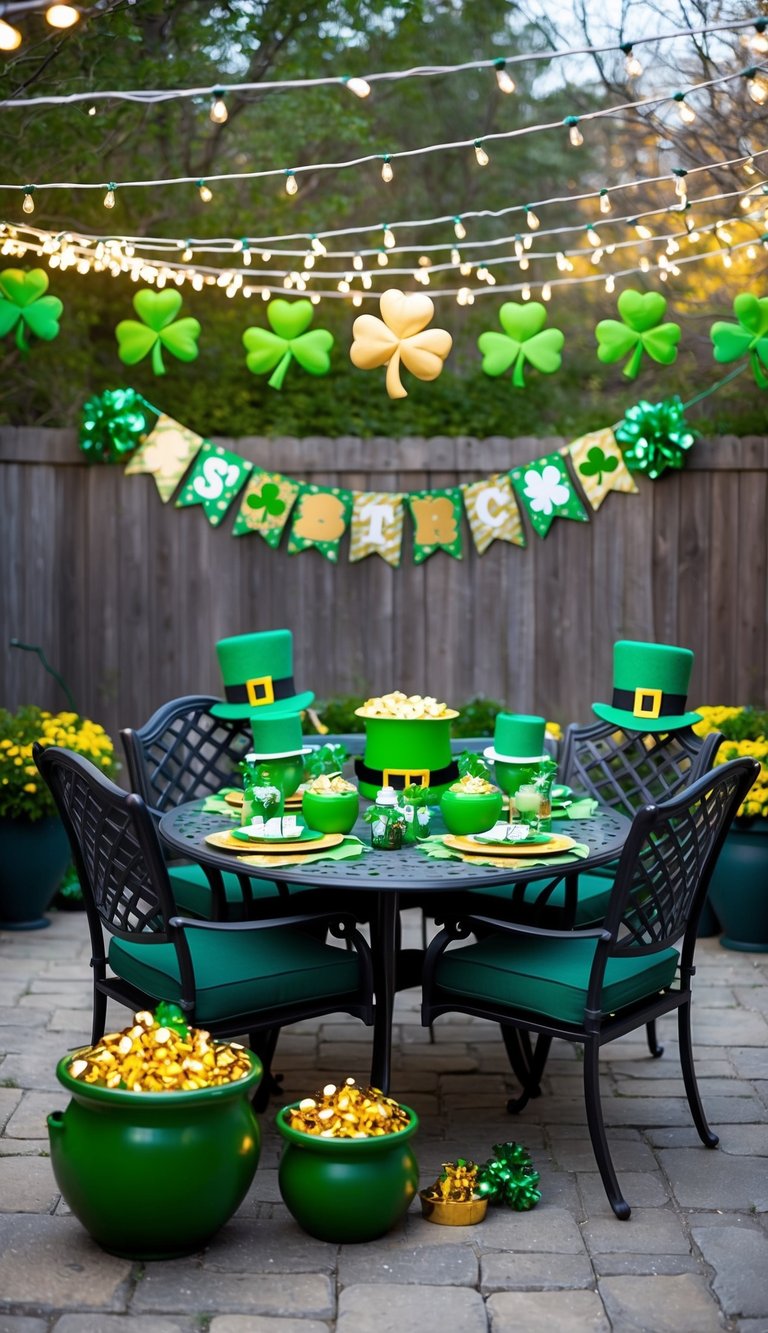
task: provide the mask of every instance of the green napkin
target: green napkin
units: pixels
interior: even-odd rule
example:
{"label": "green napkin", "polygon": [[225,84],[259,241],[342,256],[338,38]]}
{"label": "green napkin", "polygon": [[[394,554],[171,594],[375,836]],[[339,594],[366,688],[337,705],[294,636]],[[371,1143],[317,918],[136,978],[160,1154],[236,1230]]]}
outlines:
{"label": "green napkin", "polygon": [[207,812],[229,815],[228,816],[239,820],[240,816],[240,811],[228,803],[224,798],[227,793],[241,790],[234,787],[224,787],[219,792],[208,796],[203,800],[202,811]]}
{"label": "green napkin", "polygon": [[563,806],[553,803],[552,808],[552,819],[582,819],[594,816],[598,810],[598,803],[595,799],[588,797],[572,799],[569,805]]}
{"label": "green napkin", "polygon": [[[422,841],[418,845],[431,859],[459,859],[469,864],[490,865],[499,868],[500,857],[494,857],[489,854],[488,858],[471,853],[464,853],[447,846],[437,837]],[[526,866],[543,866],[547,867],[567,865],[589,856],[589,845],[576,843],[565,855],[558,856],[514,858],[510,857],[510,869],[520,869],[523,859]]]}

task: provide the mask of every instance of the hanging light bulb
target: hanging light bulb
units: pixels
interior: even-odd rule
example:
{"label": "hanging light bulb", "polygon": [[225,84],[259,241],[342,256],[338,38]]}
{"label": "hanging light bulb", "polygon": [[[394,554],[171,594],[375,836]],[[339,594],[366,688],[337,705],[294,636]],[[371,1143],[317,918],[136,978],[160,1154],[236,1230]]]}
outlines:
{"label": "hanging light bulb", "polygon": [[680,207],[685,208],[687,204],[687,187],[685,178],[687,174],[686,170],[682,168],[676,168],[673,170],[675,195],[680,201]]}
{"label": "hanging light bulb", "polygon": [[360,254],[356,254],[353,259],[353,268],[358,271],[362,271],[364,265],[363,260]]}
{"label": "hanging light bulb", "polygon": [[181,257],[183,262],[188,262],[192,260],[193,256],[193,250],[188,244],[183,251]]}
{"label": "hanging light bulb", "polygon": [[521,294],[523,301],[528,301],[531,297],[531,290],[529,284],[524,284],[521,290]]}
{"label": "hanging light bulb", "polygon": [[480,166],[488,166],[490,159],[488,154],[482,145],[482,141],[477,138],[474,142],[474,149],[477,162]]}
{"label": "hanging light bulb", "polygon": [[719,241],[726,245],[730,245],[733,239],[732,235],[725,226],[720,223],[716,224],[716,234]]}
{"label": "hanging light bulb", "polygon": [[285,174],[286,179],[285,184],[286,193],[290,196],[295,196],[298,191],[298,184],[293,169],[286,169]]}
{"label": "hanging light bulb", "polygon": [[247,238],[242,238],[240,245],[242,262],[246,266],[250,266],[251,262],[251,254]]}
{"label": "hanging light bulb", "polygon": [[32,184],[24,188],[24,196],[22,205],[22,209],[25,214],[32,214],[35,209],[34,199],[33,196],[35,188]]}
{"label": "hanging light bulb", "polygon": [[322,257],[328,253],[323,243],[315,233],[310,238],[312,251],[317,255]]}
{"label": "hanging light bulb", "polygon": [[586,236],[589,243],[594,247],[601,247],[601,238],[591,224],[588,224],[586,228]]}
{"label": "hanging light bulb", "polygon": [[502,93],[509,94],[514,93],[516,84],[506,69],[506,62],[503,58],[499,58],[494,61],[497,85]]}
{"label": "hanging light bulb", "polygon": [[605,188],[600,190],[599,203],[600,212],[604,215],[610,214],[612,207],[609,193],[607,189]]}
{"label": "hanging light bulb", "polygon": [[210,120],[216,124],[224,124],[228,119],[228,111],[224,99],[223,90],[215,89],[213,96],[214,99],[211,105],[209,116]]}
{"label": "hanging light bulb", "polygon": [[551,299],[552,291],[550,283],[545,283],[542,288],[541,295],[543,300],[547,302]]}
{"label": "hanging light bulb", "polygon": [[79,11],[75,6],[64,4],[54,4],[46,9],[45,17],[50,26],[60,29],[68,29],[78,22],[80,16]]}
{"label": "hanging light bulb", "polygon": [[460,253],[458,249],[454,247],[451,251],[451,263],[457,266],[461,263],[461,258]]}
{"label": "hanging light bulb", "polygon": [[768,103],[768,77],[762,72],[752,69],[744,72],[747,79],[747,89],[750,97],[755,104],[762,107]]}
{"label": "hanging light bulb", "polygon": [[353,306],[358,307],[362,305],[363,298],[361,294],[357,293],[352,296],[352,302]]}
{"label": "hanging light bulb", "polygon": [[768,25],[765,19],[759,19],[755,24],[755,31],[748,39],[748,46],[751,52],[756,55],[761,56],[768,54],[768,38],[765,33],[766,26]]}
{"label": "hanging light bulb", "polygon": [[599,247],[594,250],[591,256],[591,261],[593,265],[597,266],[602,260],[604,253],[603,247]]}
{"label": "hanging light bulb", "polygon": [[605,291],[608,293],[613,293],[615,289],[615,281],[613,275],[609,275],[606,279],[605,286]]}
{"label": "hanging light bulb", "polygon": [[645,240],[653,238],[653,233],[649,227],[642,223],[635,220],[632,224],[637,235],[641,239]]}
{"label": "hanging light bulb", "polygon": [[380,267],[386,267],[388,264],[388,257],[386,253],[383,249],[379,249],[377,256],[377,262]]}
{"label": "hanging light bulb", "polygon": [[394,248],[396,244],[396,238],[389,224],[384,224],[383,233],[383,239],[385,247],[389,249]]}
{"label": "hanging light bulb", "polygon": [[755,246],[751,245],[746,248],[746,255],[748,259],[753,260],[757,258],[757,251]]}
{"label": "hanging light bulb", "polygon": [[678,112],[681,122],[686,125],[690,125],[694,123],[696,119],[696,114],[694,110],[685,100],[685,93],[678,92],[673,95],[673,100],[678,104]]}
{"label": "hanging light bulb", "polygon": [[0,50],[5,51],[12,51],[17,49],[20,45],[22,41],[22,35],[18,30],[1,18],[0,19]]}
{"label": "hanging light bulb", "polygon": [[530,260],[524,255],[519,261],[519,267],[521,271],[527,271],[529,267]]}
{"label": "hanging light bulb", "polygon": [[743,164],[743,169],[746,174],[751,176],[756,174],[756,169],[753,156],[751,155],[746,158]]}
{"label": "hanging light bulb", "polygon": [[639,265],[640,271],[645,273],[650,270],[650,261],[646,255],[640,257],[639,261]]}
{"label": "hanging light bulb", "polygon": [[114,182],[109,182],[103,202],[103,206],[107,209],[113,209],[115,205],[116,195],[115,197],[116,185]]}
{"label": "hanging light bulb", "polygon": [[389,155],[385,155],[383,161],[381,172],[381,178],[386,183],[391,183],[394,174]]}
{"label": "hanging light bulb", "polygon": [[563,252],[558,252],[556,255],[556,261],[557,267],[560,272],[565,272],[567,269],[567,262],[566,257]]}
{"label": "hanging light bulb", "polygon": [[304,255],[304,266],[305,270],[311,270],[315,264],[315,254],[310,250]]}
{"label": "hanging light bulb", "polygon": [[564,120],[563,124],[568,128],[570,145],[574,147],[580,147],[584,141],[583,135],[579,128],[579,118],[570,114]]}
{"label": "hanging light bulb", "polygon": [[371,88],[367,80],[361,77],[354,76],[352,77],[345,77],[342,81],[349,90],[351,92],[361,99],[367,98],[370,94]]}
{"label": "hanging light bulb", "polygon": [[456,216],[453,220],[454,224],[454,233],[457,239],[461,241],[465,239],[467,234],[466,229],[460,217]]}
{"label": "hanging light bulb", "polygon": [[465,277],[471,275],[472,271],[472,264],[469,262],[462,262],[459,267],[460,274]]}
{"label": "hanging light bulb", "polygon": [[213,199],[213,194],[211,190],[204,180],[197,180],[197,186],[201,202],[208,203]]}
{"label": "hanging light bulb", "polygon": [[622,45],[621,49],[625,56],[625,72],[628,78],[638,78],[643,72],[643,68],[638,58],[634,53],[631,42]]}
{"label": "hanging light bulb", "polygon": [[534,231],[539,229],[540,225],[540,219],[531,206],[525,206],[525,212],[527,224],[530,229]]}
{"label": "hanging light bulb", "polygon": [[729,252],[725,252],[722,256],[722,260],[724,268],[729,269],[732,267],[732,258]]}

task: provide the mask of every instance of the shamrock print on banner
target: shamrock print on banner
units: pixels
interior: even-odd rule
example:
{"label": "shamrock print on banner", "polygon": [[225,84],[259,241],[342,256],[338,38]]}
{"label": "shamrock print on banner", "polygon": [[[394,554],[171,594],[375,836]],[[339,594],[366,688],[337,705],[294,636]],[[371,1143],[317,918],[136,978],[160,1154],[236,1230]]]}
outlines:
{"label": "shamrock print on banner", "polygon": [[243,496],[232,531],[235,537],[250,532],[257,532],[273,550],[278,546],[292,508],[300,491],[299,483],[281,474],[254,468]]}
{"label": "shamrock print on banner", "polygon": [[562,457],[557,452],[511,470],[509,475],[538,535],[545,537],[555,517],[588,522],[588,516],[576,492]]}
{"label": "shamrock print on banner", "polygon": [[300,493],[294,509],[293,521],[288,546],[288,554],[295,554],[315,546],[324,557],[334,564],[338,562],[339,544],[348,524],[352,508],[352,493],[346,490],[322,487],[312,484],[305,484],[300,487]]}
{"label": "shamrock print on banner", "polygon": [[354,563],[374,553],[394,567],[398,567],[401,559],[404,513],[403,494],[370,492],[353,492],[353,504],[351,521],[349,561]]}
{"label": "shamrock print on banner", "polygon": [[197,343],[201,330],[200,322],[190,317],[175,319],[182,305],[182,297],[179,291],[142,289],[133,296],[133,305],[142,322],[130,319],[121,321],[115,328],[119,356],[125,365],[135,365],[151,351],[152,355],[151,364],[155,375],[164,375],[166,371],[162,356],[163,346],[182,362],[189,362],[197,358],[199,351]]}
{"label": "shamrock print on banner", "polygon": [[238,455],[210,442],[205,442],[197,456],[193,470],[188,475],[184,487],[176,501],[176,507],[188,507],[201,504],[211,526],[217,526],[222,522],[228,508],[252,469],[252,464]]}
{"label": "shamrock print on banner", "polygon": [[483,554],[495,540],[502,540],[522,547],[526,545],[519,508],[508,475],[500,474],[462,487],[465,508],[476,548],[479,554]]}
{"label": "shamrock print on banner", "polygon": [[410,492],[407,501],[414,524],[413,553],[414,563],[419,564],[439,550],[443,550],[457,560],[462,558],[461,513],[461,492],[458,487],[439,490]]}
{"label": "shamrock print on banner", "polygon": [[60,331],[58,322],[63,310],[63,302],[57,297],[45,294],[49,284],[48,274],[42,269],[25,270],[7,269],[0,273],[0,338],[16,328],[15,340],[17,348],[23,353],[29,353],[30,347],[25,328],[42,341],[50,341],[57,337]]}
{"label": "shamrock print on banner", "polygon": [[125,469],[125,475],[147,473],[152,474],[163,504],[168,502],[188,467],[195,457],[203,444],[203,438],[165,414],[161,414],[149,435],[130,460]]}
{"label": "shamrock print on banner", "polygon": [[309,329],[315,311],[309,300],[302,299],[291,302],[281,299],[269,301],[267,308],[267,317],[273,331],[254,326],[246,329],[243,335],[243,343],[247,351],[246,364],[251,373],[262,374],[272,370],[268,385],[280,391],[290,363],[294,358],[305,371],[316,376],[326,375],[330,368],[330,352],[334,342],[333,335],[326,329]]}
{"label": "shamrock print on banner", "polygon": [[577,477],[593,510],[597,510],[605,497],[611,490],[637,495],[638,489],[624,461],[623,455],[612,428],[608,427],[580,437],[562,450],[563,455],[570,454]]}

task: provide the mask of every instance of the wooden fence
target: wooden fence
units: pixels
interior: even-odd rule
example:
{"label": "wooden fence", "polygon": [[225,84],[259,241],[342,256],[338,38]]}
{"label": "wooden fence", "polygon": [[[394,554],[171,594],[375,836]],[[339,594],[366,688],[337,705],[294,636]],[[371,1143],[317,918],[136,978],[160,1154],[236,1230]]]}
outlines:
{"label": "wooden fence", "polygon": [[[161,702],[187,692],[221,690],[213,644],[224,635],[286,625],[294,631],[296,683],[321,697],[346,692],[419,691],[458,703],[477,693],[562,721],[590,719],[590,702],[611,696],[611,643],[621,637],[678,643],[696,650],[691,702],[767,703],[766,577],[768,556],[768,438],[705,438],[695,447],[686,470],[653,483],[639,479],[640,495],[610,494],[588,524],[557,520],[544,541],[529,531],[525,550],[498,541],[478,557],[467,528],[461,562],[439,552],[419,567],[413,564],[407,518],[402,566],[393,570],[376,556],[350,565],[344,544],[336,567],[312,550],[294,556],[270,548],[255,534],[232,538],[230,520],[210,528],[201,509],[163,505],[150,476],[125,477],[121,467],[85,464],[72,431],[0,430],[2,703],[65,707],[64,697],[33,656],[4,647],[11,636],[40,645],[68,683],[82,712],[102,722],[114,736],[121,726],[141,724]],[[223,442],[260,465],[315,482],[362,490],[410,490],[457,485],[530,460],[563,444],[561,439],[245,439]]]}

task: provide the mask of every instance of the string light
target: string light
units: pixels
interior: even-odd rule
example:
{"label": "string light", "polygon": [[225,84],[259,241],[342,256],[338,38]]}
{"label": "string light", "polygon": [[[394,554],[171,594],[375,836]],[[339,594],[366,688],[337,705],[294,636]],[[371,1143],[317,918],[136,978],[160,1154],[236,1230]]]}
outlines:
{"label": "string light", "polygon": [[117,187],[114,182],[109,182],[103,202],[103,206],[107,209],[114,209],[116,199],[115,192]]}
{"label": "string light", "polygon": [[33,213],[35,209],[34,198],[33,198],[35,187],[34,185],[29,185],[24,187],[24,196],[22,206],[23,212],[28,215]]}
{"label": "string light", "polygon": [[382,168],[381,169],[381,179],[386,183],[391,183],[394,174],[389,155],[384,155]]}
{"label": "string light", "polygon": [[545,283],[542,287],[541,295],[543,300],[547,302],[551,299],[552,291],[550,283]]}
{"label": "string light", "polygon": [[183,251],[181,257],[183,262],[188,262],[192,260],[194,252],[192,248],[188,244]]}
{"label": "string light", "polygon": [[516,84],[506,69],[506,61],[502,58],[498,58],[494,62],[497,84],[501,92],[505,94],[510,94],[514,92]]}
{"label": "string light", "polygon": [[609,275],[606,279],[605,284],[605,291],[609,294],[614,292],[615,288],[615,281],[613,275]]}
{"label": "string light", "polygon": [[71,27],[78,22],[80,15],[78,9],[73,6],[66,4],[54,4],[47,9],[45,15],[46,21],[53,27],[60,29],[66,29]]}
{"label": "string light", "polygon": [[357,271],[362,271],[364,265],[363,260],[360,254],[356,254],[353,259],[353,268]]}
{"label": "string light", "polygon": [[540,229],[540,220],[538,216],[534,211],[531,206],[527,205],[525,207],[526,222],[529,228],[534,231]]}
{"label": "string light", "polygon": [[631,224],[634,228],[636,234],[641,240],[653,239],[653,232],[648,226],[643,223],[639,222],[635,219]]}
{"label": "string light", "polygon": [[474,146],[475,156],[478,164],[483,167],[489,164],[490,159],[488,154],[482,145],[482,141],[479,139],[474,140]]}
{"label": "string light", "polygon": [[285,174],[285,187],[286,193],[290,196],[295,196],[298,191],[298,183],[293,169],[286,169]]}
{"label": "string light", "polygon": [[531,296],[531,290],[529,284],[524,284],[521,290],[522,301],[526,301],[530,300]]}
{"label": "string light", "polygon": [[454,226],[454,233],[457,239],[461,241],[465,239],[467,235],[466,229],[460,217],[456,216],[453,220]]}
{"label": "string light", "polygon": [[383,231],[383,238],[384,246],[389,249],[396,247],[396,238],[389,224],[384,224]]}
{"label": "string light", "polygon": [[594,247],[601,247],[601,238],[591,224],[587,224],[586,229],[586,236],[589,243]]}
{"label": "string light", "polygon": [[354,76],[352,77],[345,77],[342,81],[347,88],[360,99],[366,98],[370,95],[371,87],[367,80],[361,77]]}
{"label": "string light", "polygon": [[313,234],[310,239],[312,251],[317,255],[323,257],[327,255],[327,249],[323,243],[316,234]]}
{"label": "string light", "polygon": [[377,262],[380,267],[386,267],[389,261],[386,252],[380,248],[377,253]]}
{"label": "string light", "polygon": [[673,100],[678,104],[678,112],[681,122],[685,125],[690,125],[694,123],[696,119],[696,114],[694,110],[685,100],[685,94],[681,92],[676,92],[673,96]]}
{"label": "string light", "polygon": [[768,79],[765,74],[754,68],[744,71],[744,76],[747,80],[747,89],[750,97],[755,104],[762,107],[768,103]]}
{"label": "string light", "polygon": [[252,258],[249,245],[247,238],[242,238],[240,245],[242,261],[245,266],[250,266]]}
{"label": "string light", "polygon": [[22,34],[14,27],[0,17],[0,50],[5,51],[12,51],[17,49],[20,45],[22,41]]}
{"label": "string light", "polygon": [[604,215],[610,214],[612,207],[609,193],[606,188],[601,188],[599,195],[599,204],[600,212]]}
{"label": "string light", "polygon": [[455,247],[451,249],[451,263],[456,266],[460,265],[461,261],[460,251]]}
{"label": "string light", "polygon": [[673,168],[675,196],[680,200],[680,204],[681,210],[685,208],[688,202],[686,181],[687,171],[683,168]]}
{"label": "string light", "polygon": [[213,194],[210,188],[204,180],[197,180],[197,186],[200,198],[203,203],[208,203],[213,199]]}
{"label": "string light", "polygon": [[768,23],[767,19],[758,19],[755,23],[755,32],[747,38],[747,45],[749,49],[753,54],[761,56],[768,54],[768,38],[765,34],[765,30]]}
{"label": "string light", "polygon": [[650,261],[647,256],[641,256],[639,260],[639,267],[642,272],[647,273],[650,269]]}
{"label": "string light", "polygon": [[743,164],[743,169],[746,174],[751,176],[756,174],[756,169],[753,156],[749,155]]}
{"label": "string light", "polygon": [[579,117],[570,115],[564,118],[563,124],[568,128],[570,145],[574,147],[580,147],[584,141],[583,135],[579,128]]}
{"label": "string light", "polygon": [[223,124],[227,122],[228,118],[228,111],[224,99],[223,90],[217,89],[214,93],[214,99],[211,105],[209,116],[210,120],[215,124]]}
{"label": "string light", "polygon": [[641,76],[643,72],[643,68],[638,58],[633,51],[632,43],[625,43],[620,47],[625,56],[625,72],[628,78],[637,78]]}

